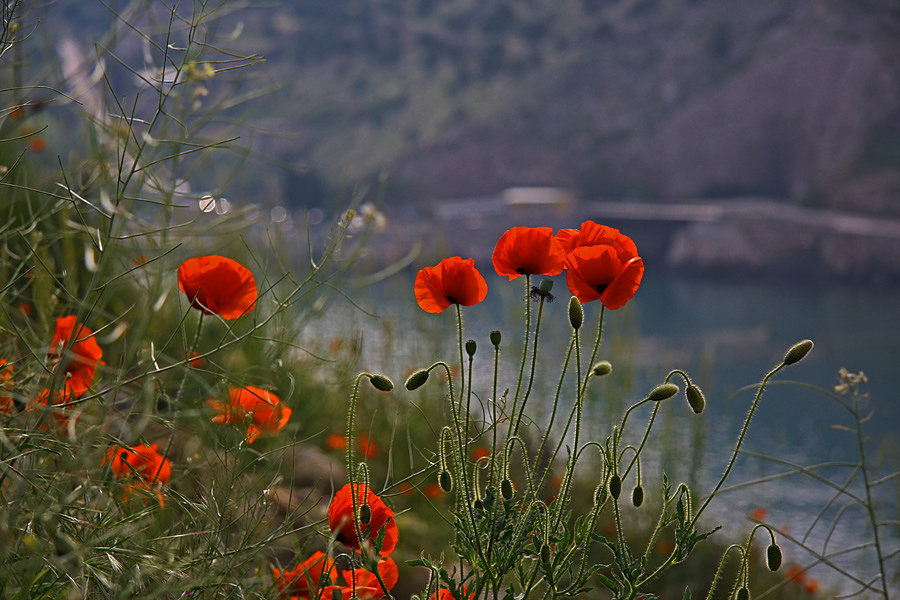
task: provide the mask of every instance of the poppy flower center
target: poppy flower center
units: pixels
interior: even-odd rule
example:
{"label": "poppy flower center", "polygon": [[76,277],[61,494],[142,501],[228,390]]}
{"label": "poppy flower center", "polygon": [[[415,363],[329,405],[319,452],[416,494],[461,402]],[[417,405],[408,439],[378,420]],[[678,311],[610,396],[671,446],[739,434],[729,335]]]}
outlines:
{"label": "poppy flower center", "polygon": [[608,284],[600,284],[596,286],[597,291],[602,294],[605,291],[608,286]]}
{"label": "poppy flower center", "polygon": [[446,296],[447,301],[451,303],[452,304],[459,304],[459,302],[452,296]]}

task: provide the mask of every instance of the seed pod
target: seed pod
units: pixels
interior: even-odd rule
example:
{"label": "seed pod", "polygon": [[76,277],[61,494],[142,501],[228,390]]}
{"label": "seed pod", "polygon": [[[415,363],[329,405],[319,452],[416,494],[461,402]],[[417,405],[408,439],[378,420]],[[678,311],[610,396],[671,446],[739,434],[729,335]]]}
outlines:
{"label": "seed pod", "polygon": [[501,332],[498,330],[493,330],[490,334],[490,340],[492,344],[496,347],[500,345],[501,339]]}
{"label": "seed pod", "polygon": [[405,382],[405,386],[407,390],[412,391],[420,387],[425,384],[429,376],[429,372],[424,369],[419,369],[410,375]]}
{"label": "seed pod", "polygon": [[750,600],[750,594],[748,588],[742,586],[738,591],[736,596],[736,600]]}
{"label": "seed pod", "polygon": [[467,355],[471,358],[475,354],[477,346],[475,340],[471,339],[465,342],[465,348]]}
{"label": "seed pod", "polygon": [[795,344],[789,348],[784,357],[783,362],[784,365],[792,365],[802,360],[813,347],[813,340],[805,339]]}
{"label": "seed pod", "polygon": [[439,473],[438,483],[440,487],[445,493],[449,493],[452,489],[453,486],[452,477],[449,471],[444,470]]}
{"label": "seed pod", "polygon": [[767,566],[773,572],[778,570],[782,563],[782,553],[780,547],[774,542],[767,547]]}
{"label": "seed pod", "polygon": [[664,383],[655,387],[648,396],[649,400],[657,402],[665,400],[673,396],[678,393],[679,389],[677,385],[669,383]]}
{"label": "seed pod", "polygon": [[371,383],[377,390],[387,392],[391,391],[393,388],[393,384],[391,380],[384,375],[376,374],[369,377]]}
{"label": "seed pod", "polygon": [[504,478],[501,482],[500,489],[502,498],[505,500],[511,500],[514,494],[514,489],[512,483],[508,478]]}
{"label": "seed pod", "polygon": [[540,557],[541,561],[545,564],[549,564],[551,556],[549,544],[545,543],[541,545],[540,552]]}
{"label": "seed pod", "polygon": [[549,293],[552,289],[554,283],[552,279],[544,278],[540,283],[538,287],[541,292],[545,293]]}
{"label": "seed pod", "polygon": [[370,506],[366,502],[360,506],[359,511],[359,520],[361,525],[365,526],[370,522],[372,514]]}
{"label": "seed pod", "polygon": [[582,304],[577,297],[573,296],[570,300],[568,308],[568,312],[570,323],[573,329],[578,330],[582,326],[584,318],[584,313]]}
{"label": "seed pod", "polygon": [[598,377],[607,375],[611,372],[612,368],[610,361],[602,361],[595,364],[592,368],[592,374]]}
{"label": "seed pod", "polygon": [[705,407],[705,399],[703,394],[699,387],[693,384],[689,384],[686,389],[686,398],[691,408],[695,414],[701,414]]}
{"label": "seed pod", "polygon": [[639,507],[642,505],[644,498],[644,491],[641,485],[637,485],[632,491],[632,502],[635,507]]}
{"label": "seed pod", "polygon": [[620,495],[622,487],[622,482],[620,476],[615,474],[610,478],[609,485],[609,490],[610,494],[614,499],[618,499]]}

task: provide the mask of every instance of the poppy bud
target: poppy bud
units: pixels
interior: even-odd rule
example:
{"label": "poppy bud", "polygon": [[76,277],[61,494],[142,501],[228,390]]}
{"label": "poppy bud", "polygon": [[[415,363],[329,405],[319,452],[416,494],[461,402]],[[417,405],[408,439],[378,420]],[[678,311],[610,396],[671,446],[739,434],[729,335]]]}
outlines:
{"label": "poppy bud", "polygon": [[482,500],[480,499],[476,499],[473,503],[473,508],[477,511],[482,511],[484,508],[484,504]]}
{"label": "poppy bud", "polygon": [[393,388],[393,384],[391,380],[384,375],[376,374],[369,377],[371,383],[377,390],[387,392],[391,391]]}
{"label": "poppy bud", "polygon": [[541,292],[545,293],[549,293],[552,289],[554,281],[550,279],[544,278],[540,283],[538,287]]}
{"label": "poppy bud", "polygon": [[568,308],[568,312],[570,323],[573,329],[578,330],[582,326],[584,318],[584,313],[582,304],[577,297],[573,296],[570,300]]}
{"label": "poppy bud", "polygon": [[673,396],[678,393],[679,389],[677,385],[669,383],[665,383],[657,386],[652,390],[648,397],[649,400],[657,402],[665,400]]}
{"label": "poppy bud", "polygon": [[424,369],[419,369],[410,375],[405,382],[405,386],[407,390],[412,391],[420,387],[425,384],[429,376],[429,372]]}
{"label": "poppy bud", "polygon": [[813,348],[813,344],[812,340],[806,339],[794,344],[786,353],[783,360],[783,365],[791,365],[798,362],[804,358],[809,351]]}
{"label": "poppy bud", "polygon": [[681,521],[685,521],[686,519],[685,509],[684,504],[681,498],[679,498],[676,504],[676,509],[678,514]]}
{"label": "poppy bud", "polygon": [[370,506],[366,502],[360,506],[359,511],[359,520],[361,525],[365,526],[370,522],[372,514]]}
{"label": "poppy bud", "polygon": [[498,330],[493,330],[490,334],[490,340],[492,344],[496,347],[498,347],[501,341],[501,332]]}
{"label": "poppy bud", "polygon": [[440,487],[445,493],[449,493],[452,489],[453,484],[451,475],[449,471],[444,470],[439,473],[438,482]]}
{"label": "poppy bud", "polygon": [[602,483],[595,488],[593,498],[594,504],[598,506],[604,502],[606,497],[606,486]]}
{"label": "poppy bud", "polygon": [[622,482],[620,476],[615,474],[610,478],[609,485],[609,491],[611,495],[614,499],[618,499],[620,495],[622,486]]}
{"label": "poppy bud", "polygon": [[607,375],[611,372],[612,368],[610,361],[602,361],[592,366],[592,374],[598,377]]}
{"label": "poppy bud", "polygon": [[334,567],[340,571],[348,571],[352,569],[353,565],[350,556],[342,553],[335,556],[334,561]]}
{"label": "poppy bud", "polygon": [[548,544],[545,543],[541,545],[540,552],[540,557],[541,561],[545,564],[549,564],[551,556],[550,555],[550,548]]}
{"label": "poppy bud", "polygon": [[748,588],[742,586],[738,591],[736,596],[736,600],[750,600],[750,596]]}
{"label": "poppy bud", "polygon": [[705,399],[703,394],[699,387],[693,384],[687,386],[685,391],[687,400],[691,408],[696,415],[702,413],[705,407]]}
{"label": "poppy bud", "polygon": [[639,507],[642,505],[644,498],[644,491],[641,485],[637,485],[632,492],[632,502],[635,507]]}
{"label": "poppy bud", "polygon": [[780,547],[774,542],[767,547],[767,565],[770,570],[774,572],[780,568],[782,561],[782,553]]}
{"label": "poppy bud", "polygon": [[470,358],[475,355],[476,349],[476,341],[471,339],[465,342],[465,349],[467,354]]}
{"label": "poppy bud", "polygon": [[340,588],[336,586],[332,586],[332,600],[342,600],[342,596],[343,596],[342,592]]}
{"label": "poppy bud", "polygon": [[508,478],[504,478],[501,482],[500,491],[501,491],[501,495],[504,500],[509,500],[513,497],[514,489],[512,483]]}

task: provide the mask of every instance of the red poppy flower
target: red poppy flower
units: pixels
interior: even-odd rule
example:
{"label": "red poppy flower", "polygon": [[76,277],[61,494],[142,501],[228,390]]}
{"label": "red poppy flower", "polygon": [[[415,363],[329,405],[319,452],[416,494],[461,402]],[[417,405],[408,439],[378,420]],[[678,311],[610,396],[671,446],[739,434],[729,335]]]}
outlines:
{"label": "red poppy flower", "polygon": [[[371,514],[369,521],[366,525],[360,524],[360,529],[364,538],[373,541],[377,539],[382,528],[386,531],[380,552],[381,556],[388,556],[395,548],[398,538],[398,531],[393,512],[382,500],[367,487],[358,484],[354,486],[357,505],[368,504]],[[346,484],[335,495],[329,507],[328,514],[329,527],[339,541],[349,548],[360,549],[360,543],[354,522],[353,499],[350,484]]]}
{"label": "red poppy flower", "polygon": [[325,443],[327,448],[334,450],[346,450],[347,446],[347,440],[345,436],[336,433],[332,433],[327,436]]}
{"label": "red poppy flower", "polygon": [[438,483],[430,483],[425,487],[424,492],[425,496],[431,499],[436,499],[446,494],[445,493]]}
{"label": "red poppy flower", "polygon": [[483,301],[487,293],[487,285],[483,277],[474,265],[474,259],[464,259],[457,256],[444,259],[434,266],[422,268],[417,274],[414,287],[415,296],[420,307],[428,313],[440,313],[452,304],[470,306]]}
{"label": "red poppy flower", "polygon": [[580,229],[563,229],[555,236],[567,254],[579,247],[587,246],[604,245],[613,247],[623,263],[638,255],[636,246],[632,240],[617,229],[596,223],[589,220],[582,223]]}
{"label": "red poppy flower", "polygon": [[549,227],[513,227],[504,233],[496,244],[492,258],[493,265],[499,276],[508,276],[510,280],[522,275],[557,275],[564,270],[565,252]]}
{"label": "red poppy flower", "polygon": [[[103,463],[108,465],[116,478],[137,480],[136,484],[126,484],[123,498],[127,500],[131,493],[138,489],[151,490],[170,480],[171,474],[170,462],[161,455],[156,444],[151,445],[141,444],[130,448],[114,447],[109,449]],[[155,492],[161,506],[165,504],[162,494]]]}
{"label": "red poppy flower", "polygon": [[253,443],[261,433],[274,434],[281,430],[289,420],[292,412],[290,408],[284,405],[274,393],[254,386],[247,386],[240,388],[230,388],[229,399],[224,403],[212,399],[207,400],[207,404],[220,413],[210,420],[215,424],[248,424],[247,443]]}
{"label": "red poppy flower", "polygon": [[371,439],[369,435],[364,433],[359,435],[357,440],[360,454],[365,458],[370,458],[376,456],[378,453],[378,449],[374,442]]}
{"label": "red poppy flower", "polygon": [[[346,597],[356,597],[362,600],[378,598],[383,595],[383,590],[376,576],[368,570],[360,568],[341,572],[342,576],[351,593]],[[385,557],[377,566],[378,572],[387,589],[392,590],[400,578],[396,563],[389,557]]]}
{"label": "red poppy flower", "polygon": [[[91,330],[83,325],[78,325],[76,336],[76,315],[56,318],[56,329],[48,351],[48,358],[52,361],[57,361],[67,376],[66,389],[79,398],[86,392],[94,377],[97,365],[101,363],[102,351],[96,341]],[[72,344],[68,354],[63,357],[63,353],[71,341],[75,334],[76,340]]]}
{"label": "red poppy flower", "polygon": [[[306,560],[300,563],[292,571],[282,571],[273,567],[273,574],[275,582],[281,592],[281,599],[302,600],[310,600],[310,590],[318,590],[321,585],[329,586],[334,582],[335,570],[333,560],[327,558],[323,552],[317,551]],[[323,595],[322,598],[331,598]]]}
{"label": "red poppy flower", "polygon": [[[436,591],[436,593],[431,595],[429,600],[458,600],[449,589],[441,588]],[[462,595],[464,596],[468,595],[469,600],[474,597],[474,593],[468,593],[468,586],[464,585],[461,591]]]}
{"label": "red poppy flower", "polygon": [[638,289],[644,270],[643,260],[636,255],[623,262],[614,247],[606,245],[580,246],[569,253],[566,259],[566,282],[570,291],[583,303],[598,300],[607,308],[614,310],[622,307],[631,299]]}
{"label": "red poppy flower", "polygon": [[472,460],[476,462],[482,458],[489,457],[491,456],[491,451],[489,448],[482,446],[478,446],[473,448],[471,452]]}
{"label": "red poppy flower", "polygon": [[0,413],[11,413],[14,406],[14,402],[11,395],[11,390],[8,384],[13,375],[13,370],[12,365],[7,365],[6,359],[0,359]]}
{"label": "red poppy flower", "polygon": [[179,288],[184,292],[194,307],[208,314],[214,313],[225,319],[235,319],[253,310],[258,296],[255,281],[251,272],[241,264],[229,258],[215,255],[190,258],[184,261],[178,269]]}

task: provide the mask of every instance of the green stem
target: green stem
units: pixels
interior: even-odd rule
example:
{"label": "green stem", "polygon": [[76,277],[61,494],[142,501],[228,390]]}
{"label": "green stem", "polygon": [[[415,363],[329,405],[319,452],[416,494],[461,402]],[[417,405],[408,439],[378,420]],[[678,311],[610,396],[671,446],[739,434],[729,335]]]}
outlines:
{"label": "green stem", "polygon": [[538,347],[539,333],[545,299],[542,295],[540,301],[535,326],[532,351],[532,357],[529,377],[527,386],[513,429],[513,435],[517,435],[519,426],[531,391],[533,387],[536,363],[536,359],[538,354]]}
{"label": "green stem", "polygon": [[527,362],[527,358],[530,335],[531,312],[530,307],[530,292],[531,288],[530,275],[525,275],[525,312],[526,316],[525,333],[521,362],[512,406],[511,419],[508,432],[507,437],[513,436],[513,421],[516,415],[520,391],[524,374],[525,363]]}

